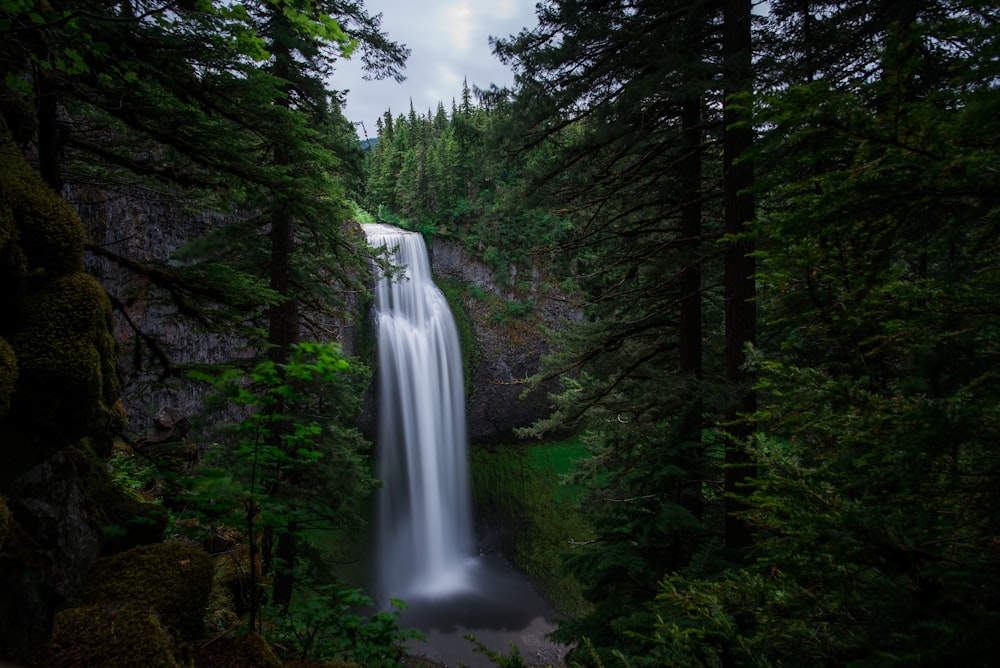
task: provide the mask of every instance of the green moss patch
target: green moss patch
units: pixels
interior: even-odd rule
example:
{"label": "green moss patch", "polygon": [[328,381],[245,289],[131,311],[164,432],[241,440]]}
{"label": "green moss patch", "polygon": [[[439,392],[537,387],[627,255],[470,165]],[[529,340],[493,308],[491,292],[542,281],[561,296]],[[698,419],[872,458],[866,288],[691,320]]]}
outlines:
{"label": "green moss patch", "polygon": [[0,192],[0,242],[8,242],[16,236],[17,242],[29,260],[29,270],[58,274],[82,270],[85,230],[75,212],[37,176],[10,139],[5,126],[0,131],[0,180],[5,186]]}
{"label": "green moss patch", "polygon": [[115,355],[111,304],[102,286],[83,270],[85,228],[70,206],[40,179],[12,142],[0,118],[0,256],[0,311],[4,314],[0,321],[0,438],[6,465],[0,479],[6,481],[81,438],[101,432],[101,440],[110,441],[113,407],[122,390]]}
{"label": "green moss patch", "polygon": [[435,281],[437,285],[444,295],[454,318],[459,337],[462,354],[465,386],[467,395],[471,395],[474,387],[472,377],[479,351],[473,326],[465,307],[464,295],[471,289],[472,285],[458,280],[449,278]]}
{"label": "green moss patch", "polygon": [[185,641],[202,637],[204,630],[203,618],[212,584],[213,568],[210,556],[199,548],[176,542],[167,542],[137,547],[120,554],[98,560],[87,576],[75,599],[89,604],[110,606],[126,604],[149,607],[157,613],[165,626],[177,632]]}
{"label": "green moss patch", "polygon": [[103,668],[181,668],[175,657],[168,633],[152,609],[139,605],[130,605],[114,608],[98,605],[91,605],[62,611],[56,615],[50,646],[49,668],[87,668],[99,666]]}

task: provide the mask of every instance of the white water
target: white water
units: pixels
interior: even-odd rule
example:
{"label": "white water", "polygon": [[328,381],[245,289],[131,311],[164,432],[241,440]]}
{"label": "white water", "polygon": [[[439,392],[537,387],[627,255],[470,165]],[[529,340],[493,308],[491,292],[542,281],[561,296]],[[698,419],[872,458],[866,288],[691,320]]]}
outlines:
{"label": "white water", "polygon": [[468,588],[472,541],[471,497],[469,488],[463,379],[460,345],[454,320],[445,299],[432,280],[427,252],[422,236],[387,225],[371,224],[363,226],[371,246],[389,248],[394,265],[405,267],[405,277],[378,279],[375,300],[378,360],[378,474],[385,486],[378,492],[377,537],[377,589],[380,598],[443,597]]}

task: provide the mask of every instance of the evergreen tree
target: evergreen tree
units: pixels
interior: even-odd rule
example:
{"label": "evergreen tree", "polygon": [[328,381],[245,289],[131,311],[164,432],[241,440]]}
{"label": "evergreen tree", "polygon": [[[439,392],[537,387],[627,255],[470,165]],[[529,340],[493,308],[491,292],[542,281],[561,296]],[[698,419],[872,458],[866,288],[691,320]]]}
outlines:
{"label": "evergreen tree", "polygon": [[[144,280],[180,315],[204,326],[238,333],[252,346],[265,346],[276,369],[287,368],[289,352],[302,336],[322,337],[346,290],[362,288],[368,269],[365,244],[345,231],[348,191],[359,180],[361,153],[352,129],[339,111],[340,98],[325,83],[336,60],[357,49],[372,76],[398,76],[407,51],[389,41],[360,3],[306,3],[290,2],[231,5],[167,6],[145,3],[46,4],[37,8],[15,4],[2,7],[2,104],[27,152],[38,146],[40,164],[50,184],[124,189],[139,181],[224,221],[171,259],[130,258],[94,246],[91,250]],[[273,551],[265,541],[265,560],[272,565],[277,603],[288,606],[297,558],[298,515],[290,515],[287,524],[276,526]],[[271,495],[301,493],[310,475],[305,464],[284,469],[272,481]],[[284,431],[280,429],[284,406],[271,405],[274,445],[294,449],[291,415]],[[173,362],[151,337],[144,337],[167,368]],[[263,322],[267,340],[256,337]],[[120,307],[125,297],[113,296]]]}
{"label": "evergreen tree", "polygon": [[[776,16],[832,38],[804,45],[793,30],[780,53],[788,57],[791,84],[762,99],[759,120],[766,131],[756,160],[763,165],[761,218],[753,225],[760,243],[760,303],[766,335],[754,361],[760,376],[754,457],[759,472],[748,512],[756,527],[757,563],[716,582],[671,578],[663,583],[656,655],[678,665],[699,661],[775,665],[990,665],[998,648],[993,633],[1000,585],[994,572],[998,461],[988,437],[996,422],[997,202],[991,165],[997,163],[996,25],[996,3],[788,3],[775,3]],[[871,38],[848,51],[838,36],[845,29]]]}
{"label": "evergreen tree", "polygon": [[743,187],[718,165],[705,159],[720,150],[722,120],[715,112],[728,90],[719,89],[716,81],[735,50],[719,51],[723,18],[715,2],[550,2],[539,6],[539,27],[497,47],[498,53],[515,66],[521,104],[516,114],[529,119],[528,142],[554,141],[562,147],[541,170],[541,192],[571,213],[572,241],[566,245],[578,283],[589,297],[589,321],[569,330],[560,353],[548,361],[548,374],[562,374],[568,387],[550,424],[582,424],[592,454],[577,476],[589,489],[581,507],[599,535],[593,544],[577,547],[567,563],[588,587],[596,608],[588,617],[560,626],[566,638],[588,637],[601,654],[643,644],[626,630],[651,627],[652,619],[644,606],[653,598],[660,576],[691,566],[694,556],[708,554],[722,537],[718,504],[705,502],[722,494],[710,481],[721,477],[720,444],[703,443],[702,435],[720,406],[708,380],[723,383],[723,360],[715,356],[705,359],[701,351],[722,348],[704,341],[720,328],[704,326],[721,315],[704,309],[705,295],[717,294],[721,263],[711,239],[720,237],[723,206],[715,185],[721,179],[732,192]]}
{"label": "evergreen tree", "polygon": [[[986,628],[993,624],[1000,585],[989,566],[997,509],[995,453],[983,439],[996,419],[995,326],[997,199],[988,175],[997,160],[996,98],[989,60],[996,57],[996,24],[981,20],[998,11],[995,3],[929,2],[837,7],[831,18],[855,11],[853,26],[872,36],[873,49],[838,58],[839,44],[815,44],[815,57],[835,71],[876,72],[837,79],[820,76],[769,101],[765,117],[776,125],[767,156],[782,155],[774,176],[775,207],[759,223],[768,250],[763,254],[764,309],[783,346],[764,356],[767,401],[761,454],[769,472],[756,491],[757,518],[770,533],[761,546],[762,558],[773,564],[789,597],[776,606],[781,615],[766,629],[775,652],[817,665],[884,658],[885,663],[916,665],[989,663],[997,648]],[[798,623],[811,619],[809,636]]]}

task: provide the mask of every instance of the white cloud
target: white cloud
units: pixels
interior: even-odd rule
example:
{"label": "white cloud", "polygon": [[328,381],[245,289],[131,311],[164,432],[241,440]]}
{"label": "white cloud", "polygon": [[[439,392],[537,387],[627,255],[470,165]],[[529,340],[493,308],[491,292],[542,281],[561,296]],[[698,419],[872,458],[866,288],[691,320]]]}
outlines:
{"label": "white cloud", "polygon": [[359,61],[340,62],[330,85],[338,89],[349,89],[344,114],[354,122],[364,122],[370,135],[375,131],[374,122],[387,109],[391,109],[394,116],[408,112],[411,98],[416,111],[421,114],[435,110],[439,101],[449,110],[452,99],[460,96],[463,78],[467,77],[470,87],[488,88],[493,83],[501,86],[510,84],[513,74],[492,55],[488,41],[490,35],[505,37],[535,23],[534,8],[535,0],[370,0],[365,0],[365,8],[371,14],[383,13],[382,29],[393,40],[407,45],[412,51],[404,72],[407,78],[401,85],[392,80],[371,82],[363,80]]}
{"label": "white cloud", "polygon": [[[492,16],[502,20],[516,16],[518,9],[519,9],[517,0],[496,0],[495,2],[487,3]],[[519,3],[523,5],[526,3]]]}
{"label": "white cloud", "polygon": [[440,24],[450,40],[450,44],[442,44],[438,47],[449,47],[461,52],[467,52],[472,45],[474,12],[469,0],[460,0],[452,2],[442,7]]}

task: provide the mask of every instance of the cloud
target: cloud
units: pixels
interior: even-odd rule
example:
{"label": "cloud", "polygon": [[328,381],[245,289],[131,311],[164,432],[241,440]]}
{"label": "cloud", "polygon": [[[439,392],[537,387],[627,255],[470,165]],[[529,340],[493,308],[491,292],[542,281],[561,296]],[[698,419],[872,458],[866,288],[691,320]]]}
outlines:
{"label": "cloud", "polygon": [[506,19],[516,16],[519,8],[517,0],[498,0],[488,4],[488,8],[493,16],[499,19]]}
{"label": "cloud", "polygon": [[441,24],[450,39],[450,44],[438,46],[446,46],[459,52],[467,52],[472,45],[474,13],[470,0],[459,0],[455,2],[451,2],[442,7],[441,16]]}
{"label": "cloud", "polygon": [[502,37],[518,33],[522,27],[535,25],[534,7],[536,0],[365,0],[365,8],[371,14],[383,14],[382,29],[393,40],[412,48],[405,72],[407,79],[401,84],[394,81],[363,81],[360,63],[356,60],[339,63],[329,85],[338,90],[348,89],[344,114],[355,123],[364,122],[369,135],[375,132],[375,120],[390,108],[394,116],[408,113],[411,99],[418,114],[435,110],[439,101],[450,111],[452,99],[460,97],[463,78],[467,78],[470,87],[489,88],[490,84],[509,85],[514,77],[492,54],[488,41],[491,35]]}

